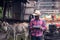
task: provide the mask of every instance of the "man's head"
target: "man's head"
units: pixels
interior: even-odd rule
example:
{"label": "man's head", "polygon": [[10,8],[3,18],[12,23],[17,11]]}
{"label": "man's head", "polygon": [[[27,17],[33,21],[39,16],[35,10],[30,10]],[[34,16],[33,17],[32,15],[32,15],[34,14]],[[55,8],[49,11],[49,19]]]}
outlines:
{"label": "man's head", "polygon": [[33,15],[34,15],[36,20],[38,20],[40,15],[41,15],[40,11],[38,10],[36,10]]}

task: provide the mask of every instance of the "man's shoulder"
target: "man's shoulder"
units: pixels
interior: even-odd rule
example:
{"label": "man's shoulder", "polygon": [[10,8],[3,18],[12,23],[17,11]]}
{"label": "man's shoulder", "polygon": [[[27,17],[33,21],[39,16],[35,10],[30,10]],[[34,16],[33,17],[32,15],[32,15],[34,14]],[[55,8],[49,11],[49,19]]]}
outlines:
{"label": "man's shoulder", "polygon": [[[41,21],[46,21],[44,19],[40,18],[38,19]],[[32,20],[31,18],[31,21],[35,21],[34,17]]]}
{"label": "man's shoulder", "polygon": [[36,19],[31,19],[31,21],[34,21]]}
{"label": "man's shoulder", "polygon": [[44,19],[40,18],[40,21],[46,21]]}

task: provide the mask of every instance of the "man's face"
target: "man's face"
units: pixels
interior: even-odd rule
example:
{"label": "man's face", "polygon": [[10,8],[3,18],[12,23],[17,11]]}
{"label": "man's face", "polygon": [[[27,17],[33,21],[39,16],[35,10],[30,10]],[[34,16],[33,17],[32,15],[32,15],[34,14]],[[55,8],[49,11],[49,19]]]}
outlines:
{"label": "man's face", "polygon": [[39,16],[35,16],[35,19],[38,20],[39,18]]}

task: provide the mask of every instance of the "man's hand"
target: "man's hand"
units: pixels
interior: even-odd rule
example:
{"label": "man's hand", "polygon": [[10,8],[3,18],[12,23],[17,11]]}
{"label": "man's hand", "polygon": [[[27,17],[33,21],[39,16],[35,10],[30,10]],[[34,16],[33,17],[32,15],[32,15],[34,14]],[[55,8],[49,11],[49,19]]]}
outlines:
{"label": "man's hand", "polygon": [[40,26],[40,29],[42,29],[42,26]]}

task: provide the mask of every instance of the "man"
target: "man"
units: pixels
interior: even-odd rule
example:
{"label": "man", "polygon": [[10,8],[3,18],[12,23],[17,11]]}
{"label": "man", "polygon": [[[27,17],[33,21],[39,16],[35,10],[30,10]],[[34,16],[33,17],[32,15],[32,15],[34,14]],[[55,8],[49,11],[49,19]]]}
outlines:
{"label": "man", "polygon": [[52,20],[53,22],[56,18],[56,15],[54,13],[51,15]]}
{"label": "man", "polygon": [[41,13],[39,12],[41,11],[36,10],[34,16],[36,17],[30,21],[30,27],[31,33],[30,31],[31,39],[32,40],[42,40],[43,32],[45,29],[46,31],[45,21],[40,18],[39,17]]}

